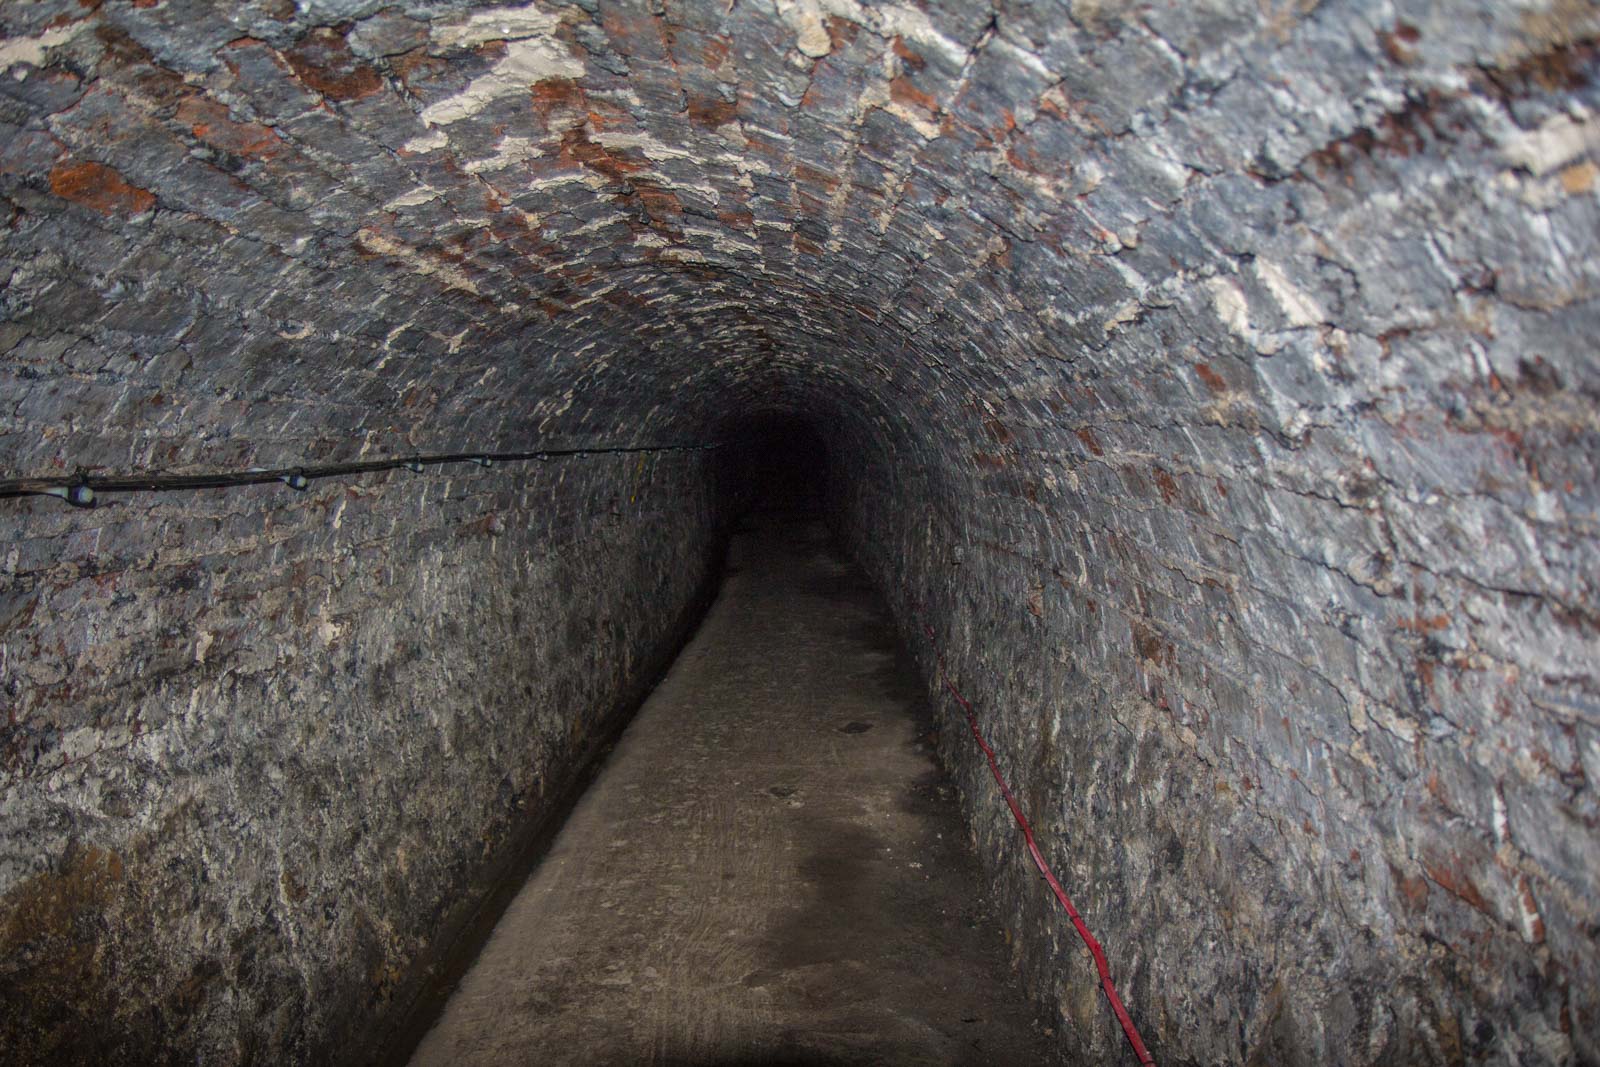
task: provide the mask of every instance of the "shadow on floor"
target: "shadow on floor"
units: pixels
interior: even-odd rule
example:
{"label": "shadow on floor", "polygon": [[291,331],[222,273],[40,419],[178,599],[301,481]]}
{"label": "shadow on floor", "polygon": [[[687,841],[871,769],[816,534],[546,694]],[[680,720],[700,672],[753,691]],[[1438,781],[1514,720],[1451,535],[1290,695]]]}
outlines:
{"label": "shadow on floor", "polygon": [[1051,1041],[1016,982],[998,924],[988,916],[982,877],[960,818],[956,792],[935,762],[930,711],[883,603],[817,520],[754,514],[731,540],[727,579],[698,633],[632,723],[416,1051],[412,1067],[665,1064],[677,1067],[974,1067],[1055,1062]]}

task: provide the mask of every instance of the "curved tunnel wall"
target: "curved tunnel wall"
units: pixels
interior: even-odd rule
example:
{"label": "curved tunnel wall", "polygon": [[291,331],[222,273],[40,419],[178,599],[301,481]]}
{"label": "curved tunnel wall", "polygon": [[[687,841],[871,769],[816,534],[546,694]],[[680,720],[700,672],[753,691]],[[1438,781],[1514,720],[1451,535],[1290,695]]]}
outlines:
{"label": "curved tunnel wall", "polygon": [[[845,0],[726,4],[45,4],[0,9],[5,381],[0,444],[12,473],[271,466],[425,452],[697,438],[730,410],[783,410],[814,418],[832,434],[838,526],[892,601],[914,648],[927,621],[1091,921],[1161,1062],[1589,1062],[1596,1049],[1595,652],[1596,13],[1590,4],[858,4]],[[377,1019],[554,769],[649,672],[710,567],[720,518],[711,463],[690,454],[318,487],[308,500],[265,488],[77,513],[38,503],[6,505],[4,900],[8,1026],[48,1054],[89,1026],[125,1057],[156,1044],[237,1059],[308,1055],[350,1040],[350,1019]],[[945,742],[1033,989],[1062,1012],[1064,1045],[1110,1059],[1120,1044],[1075,943],[1015,856],[981,765],[952,728]]]}
{"label": "curved tunnel wall", "polygon": [[11,501],[29,535],[11,545],[6,593],[6,727],[0,1029],[14,1062],[330,1062],[379,1052],[453,937],[469,928],[493,880],[518,863],[538,825],[686,633],[714,578],[720,522],[703,456],[602,457],[557,464],[317,482],[303,496],[275,486],[108,503],[88,517]]}

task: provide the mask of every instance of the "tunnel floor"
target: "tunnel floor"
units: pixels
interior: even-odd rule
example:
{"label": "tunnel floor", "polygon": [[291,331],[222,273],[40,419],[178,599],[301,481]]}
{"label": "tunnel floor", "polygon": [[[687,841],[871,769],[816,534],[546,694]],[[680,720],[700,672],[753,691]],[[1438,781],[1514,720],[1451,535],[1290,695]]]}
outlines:
{"label": "tunnel floor", "polygon": [[988,918],[981,877],[960,825],[954,793],[934,762],[928,717],[884,607],[863,577],[831,545],[822,524],[769,515],[746,520],[731,544],[725,584],[699,631],[643,707],[417,1048],[413,1064],[1010,1064],[1051,1062],[1050,1041],[1013,977],[1001,928]]}

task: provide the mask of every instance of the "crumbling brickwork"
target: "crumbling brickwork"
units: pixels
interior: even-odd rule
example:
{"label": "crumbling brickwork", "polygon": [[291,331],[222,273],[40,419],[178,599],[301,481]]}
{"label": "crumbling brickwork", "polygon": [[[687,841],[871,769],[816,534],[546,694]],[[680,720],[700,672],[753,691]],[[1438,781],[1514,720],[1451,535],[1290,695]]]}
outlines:
{"label": "crumbling brickwork", "polygon": [[[0,452],[10,473],[257,466],[524,444],[699,438],[731,411],[809,416],[830,435],[837,525],[887,593],[932,679],[928,624],[1091,923],[1160,1063],[1600,1063],[1597,545],[1600,13],[1588,0],[1273,3],[545,2],[495,7],[403,1],[85,4],[66,0],[0,8],[0,218],[4,218]],[[680,455],[320,488],[307,500],[268,488],[77,514],[49,502],[5,505],[3,893],[7,988],[106,978],[35,1026],[41,1054],[86,1017],[127,1019],[129,1039],[241,1061],[303,1055],[342,1035],[323,1007],[373,1016],[438,921],[430,913],[514,819],[498,782],[526,747],[559,762],[571,727],[617,704],[695,596],[718,525],[711,463]],[[1033,990],[1060,1009],[1062,1047],[1110,1063],[1124,1050],[1076,942],[1018,857],[978,755],[952,729],[943,741]],[[352,863],[374,871],[359,906],[341,880]],[[334,1005],[319,998],[353,974],[368,984]]]}

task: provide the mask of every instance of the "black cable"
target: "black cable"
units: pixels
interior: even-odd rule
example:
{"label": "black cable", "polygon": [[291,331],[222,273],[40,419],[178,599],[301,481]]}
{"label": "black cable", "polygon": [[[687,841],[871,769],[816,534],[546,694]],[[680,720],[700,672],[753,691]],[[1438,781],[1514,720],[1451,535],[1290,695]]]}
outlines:
{"label": "black cable", "polygon": [[147,474],[112,476],[92,475],[82,471],[70,476],[0,479],[0,498],[51,494],[76,507],[93,507],[100,494],[192,490],[281,482],[296,490],[306,490],[313,479],[404,469],[420,472],[425,467],[466,461],[487,467],[494,463],[581,457],[595,455],[713,450],[719,446],[713,443],[634,446],[604,446],[508,452],[482,452],[423,455],[360,462],[190,475]]}

